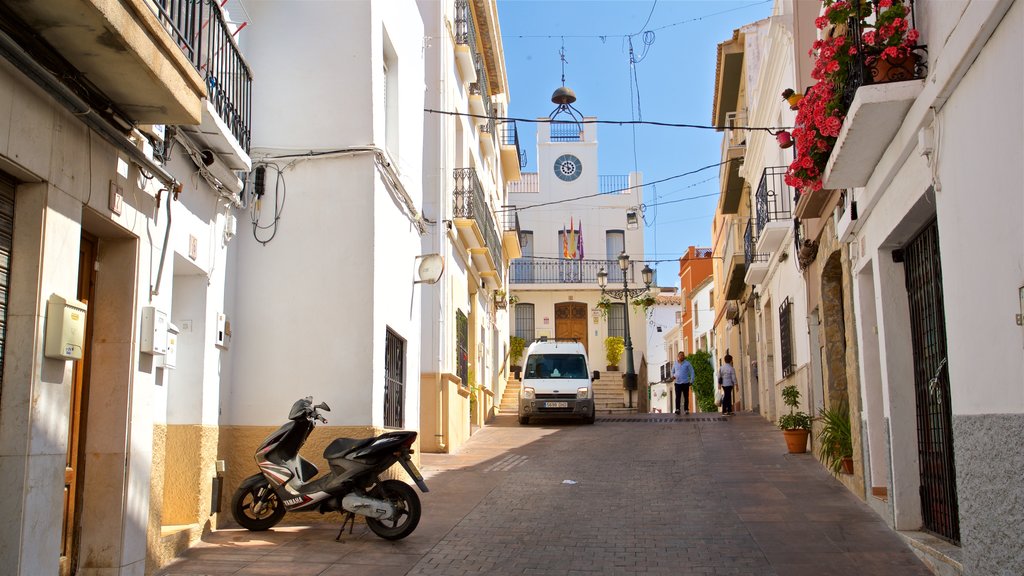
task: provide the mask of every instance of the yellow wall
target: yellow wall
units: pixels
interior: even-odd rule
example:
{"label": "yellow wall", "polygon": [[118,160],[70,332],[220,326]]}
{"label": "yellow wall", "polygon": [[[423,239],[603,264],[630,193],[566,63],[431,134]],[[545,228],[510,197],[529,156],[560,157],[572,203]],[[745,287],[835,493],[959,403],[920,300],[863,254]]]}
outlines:
{"label": "yellow wall", "polygon": [[458,377],[447,373],[439,375],[426,373],[421,375],[421,445],[424,451],[442,453],[454,452],[468,440],[471,432],[469,390],[461,386]]}

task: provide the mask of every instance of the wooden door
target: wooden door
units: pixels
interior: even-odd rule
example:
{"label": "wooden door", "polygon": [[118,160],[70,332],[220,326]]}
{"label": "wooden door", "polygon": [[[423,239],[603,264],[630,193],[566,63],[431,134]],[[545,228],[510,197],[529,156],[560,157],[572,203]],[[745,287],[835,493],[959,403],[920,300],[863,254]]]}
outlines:
{"label": "wooden door", "polygon": [[578,302],[565,302],[555,304],[555,339],[576,339],[587,348],[587,323],[588,307],[586,303]]}
{"label": "wooden door", "polygon": [[78,525],[80,506],[79,502],[80,459],[80,446],[83,445],[84,411],[83,407],[87,399],[90,347],[94,314],[93,299],[95,284],[95,269],[97,242],[96,238],[83,232],[81,241],[77,298],[89,305],[86,320],[86,331],[83,349],[83,360],[74,362],[73,369],[73,383],[70,400],[70,412],[65,477],[62,531],[62,548],[60,564],[61,576],[68,576],[75,573],[77,559]]}

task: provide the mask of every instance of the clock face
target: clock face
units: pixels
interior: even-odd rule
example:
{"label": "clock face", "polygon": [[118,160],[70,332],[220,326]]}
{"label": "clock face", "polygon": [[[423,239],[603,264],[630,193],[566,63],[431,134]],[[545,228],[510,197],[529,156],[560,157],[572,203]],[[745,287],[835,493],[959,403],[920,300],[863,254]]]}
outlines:
{"label": "clock face", "polygon": [[569,182],[576,180],[581,175],[582,169],[582,163],[576,156],[569,154],[564,154],[556,159],[554,165],[554,171],[557,177],[564,181]]}

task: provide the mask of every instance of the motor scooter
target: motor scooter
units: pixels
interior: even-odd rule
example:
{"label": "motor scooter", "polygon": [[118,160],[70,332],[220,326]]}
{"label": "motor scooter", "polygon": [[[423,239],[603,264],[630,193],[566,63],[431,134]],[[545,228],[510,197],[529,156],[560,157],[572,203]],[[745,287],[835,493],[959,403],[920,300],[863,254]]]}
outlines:
{"label": "motor scooter", "polygon": [[368,526],[378,537],[396,541],[413,533],[421,517],[421,504],[416,492],[405,482],[391,479],[383,480],[378,476],[398,461],[423,493],[428,492],[428,488],[410,456],[417,433],[412,431],[396,431],[365,439],[337,438],[328,445],[323,454],[330,468],[330,473],[317,478],[318,467],[298,454],[318,422],[328,422],[320,413],[331,411],[326,403],[312,405],[312,396],[297,401],[291,409],[287,422],[262,442],[254,456],[261,472],[245,479],[232,497],[231,510],[236,523],[249,530],[264,531],[278,524],[288,511],[342,512],[347,514],[338,535],[339,540],[348,523],[354,524],[355,516],[364,516]]}

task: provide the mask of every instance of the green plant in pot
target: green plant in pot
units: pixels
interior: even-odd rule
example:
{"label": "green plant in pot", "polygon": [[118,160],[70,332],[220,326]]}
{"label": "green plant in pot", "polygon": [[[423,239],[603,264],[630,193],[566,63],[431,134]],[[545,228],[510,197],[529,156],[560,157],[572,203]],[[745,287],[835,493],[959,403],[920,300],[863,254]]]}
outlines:
{"label": "green plant in pot", "polygon": [[820,409],[819,414],[822,425],[820,436],[821,442],[819,450],[819,457],[826,466],[835,476],[841,472],[852,474],[852,460],[853,452],[851,423],[848,403],[844,399],[828,409]]}
{"label": "green plant in pot", "polygon": [[621,359],[625,349],[623,337],[611,336],[605,339],[606,358],[608,362],[607,371],[618,371],[618,363]]}
{"label": "green plant in pot", "polygon": [[522,337],[514,336],[510,337],[509,349],[509,353],[511,364],[511,368],[513,372],[519,372],[521,369],[521,362],[525,348],[526,342]]}
{"label": "green plant in pot", "polygon": [[785,405],[789,407],[789,413],[778,417],[778,427],[783,430],[789,453],[806,453],[807,440],[811,426],[811,417],[805,412],[796,410],[800,405],[801,394],[795,385],[788,385],[782,389],[782,395]]}

